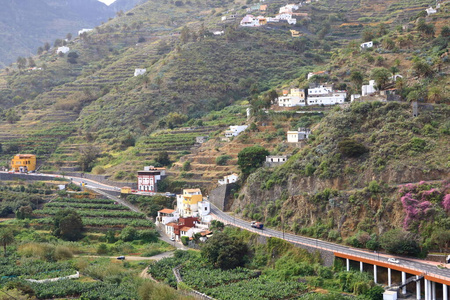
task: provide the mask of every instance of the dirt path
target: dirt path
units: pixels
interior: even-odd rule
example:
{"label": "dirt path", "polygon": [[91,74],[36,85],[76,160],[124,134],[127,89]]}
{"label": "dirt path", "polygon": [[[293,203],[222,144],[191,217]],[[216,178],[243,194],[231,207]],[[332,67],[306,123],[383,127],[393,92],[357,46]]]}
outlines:
{"label": "dirt path", "polygon": [[[125,254],[125,261],[136,261],[149,260],[153,260],[157,261],[167,257],[172,257],[173,255],[173,251],[169,251],[171,252],[166,252],[156,255],[150,257],[132,256],[126,256]],[[98,258],[104,258],[117,259],[118,256],[104,256],[86,255],[75,255],[75,257],[79,257]]]}

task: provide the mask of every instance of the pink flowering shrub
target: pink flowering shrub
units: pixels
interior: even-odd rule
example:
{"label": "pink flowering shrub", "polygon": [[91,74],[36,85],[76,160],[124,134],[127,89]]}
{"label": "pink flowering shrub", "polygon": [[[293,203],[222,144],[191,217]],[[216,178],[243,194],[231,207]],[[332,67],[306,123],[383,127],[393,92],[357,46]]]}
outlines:
{"label": "pink flowering shrub", "polygon": [[423,221],[428,221],[435,216],[442,199],[442,205],[445,211],[450,212],[450,195],[448,194],[443,197],[446,187],[441,191],[436,188],[432,188],[432,185],[422,181],[416,185],[410,184],[403,185],[399,190],[402,195],[401,200],[405,215],[403,223],[403,228],[406,230],[421,230]]}
{"label": "pink flowering shrub", "polygon": [[442,204],[442,205],[444,209],[447,213],[450,213],[450,194],[446,194],[443,199]]}
{"label": "pink flowering shrub", "polygon": [[401,201],[406,214],[405,218],[403,222],[403,227],[405,230],[412,229],[413,225],[418,226],[420,221],[427,216],[427,212],[432,206],[431,202],[427,201],[421,201],[414,199],[412,193],[407,193],[405,196],[401,197]]}

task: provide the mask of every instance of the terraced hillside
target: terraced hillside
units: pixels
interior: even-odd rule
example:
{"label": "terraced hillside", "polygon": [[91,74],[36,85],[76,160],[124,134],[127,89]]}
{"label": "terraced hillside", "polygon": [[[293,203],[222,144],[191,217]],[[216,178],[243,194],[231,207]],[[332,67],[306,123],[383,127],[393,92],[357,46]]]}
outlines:
{"label": "terraced hillside", "polygon": [[[196,135],[208,135],[223,128],[199,126],[198,132],[174,133],[182,126],[194,127],[183,122],[203,119],[212,110],[218,111],[242,99],[252,102],[262,98],[268,90],[309,84],[304,80],[308,71],[325,69],[335,72],[327,79],[344,88],[351,88],[348,68],[340,67],[345,55],[352,52],[353,58],[345,62],[354,68],[359,67],[369,72],[373,67],[368,54],[356,57],[357,50],[348,46],[355,44],[365,29],[375,31],[382,27],[391,35],[395,28],[416,19],[417,14],[432,3],[428,1],[378,1],[372,2],[352,0],[343,1],[325,0],[303,5],[298,11],[309,14],[291,27],[305,34],[300,38],[291,37],[288,26],[281,24],[258,28],[238,28],[239,18],[247,13],[244,2],[227,3],[222,1],[190,2],[176,5],[162,1],[150,1],[116,17],[92,31],[68,43],[72,53],[76,53],[75,63],[66,56],[57,55],[53,48],[34,59],[40,70],[17,70],[14,66],[0,75],[1,132],[0,141],[5,145],[1,163],[6,165],[11,155],[17,151],[37,153],[41,160],[47,160],[47,168],[76,167],[79,148],[89,144],[100,148],[103,154],[96,162],[112,175],[120,171],[134,173],[135,169],[154,160],[156,153],[167,150],[173,162],[191,150]],[[229,171],[225,168],[213,167],[215,157],[211,152],[211,157],[202,161],[191,157],[194,168],[204,173],[205,182]],[[383,50],[379,55],[385,62],[377,58],[376,63],[387,67],[397,56]],[[177,112],[187,119],[180,123],[171,125],[165,120],[170,112]],[[272,16],[284,2],[268,1],[268,12],[252,12]],[[238,16],[235,21],[222,22],[221,17],[232,12]],[[146,68],[147,72],[144,76],[133,77],[135,68]],[[225,35],[215,37],[210,31],[224,29]],[[128,147],[122,142],[130,137],[135,141]],[[374,37],[377,44],[382,44],[384,35]],[[427,21],[439,23],[443,14]],[[411,63],[401,60],[399,66],[411,67]],[[6,120],[14,113],[19,120]],[[163,133],[166,128],[173,128],[174,132]],[[220,126],[234,125],[231,121]]]}

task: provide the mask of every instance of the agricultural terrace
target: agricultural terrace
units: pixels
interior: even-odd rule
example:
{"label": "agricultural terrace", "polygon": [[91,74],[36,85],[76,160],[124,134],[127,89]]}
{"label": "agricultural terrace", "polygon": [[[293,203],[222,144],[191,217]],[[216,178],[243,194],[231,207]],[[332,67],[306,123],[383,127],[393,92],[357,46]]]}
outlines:
{"label": "agricultural terrace", "polygon": [[151,221],[147,220],[145,214],[131,211],[128,208],[114,202],[113,200],[105,199],[75,198],[59,197],[54,200],[44,205],[43,209],[35,210],[34,214],[40,218],[32,221],[38,224],[52,224],[52,218],[59,210],[69,208],[76,209],[77,212],[82,218],[83,223],[85,227],[102,228],[114,228],[119,229],[128,226],[139,228],[152,228],[155,226]]}

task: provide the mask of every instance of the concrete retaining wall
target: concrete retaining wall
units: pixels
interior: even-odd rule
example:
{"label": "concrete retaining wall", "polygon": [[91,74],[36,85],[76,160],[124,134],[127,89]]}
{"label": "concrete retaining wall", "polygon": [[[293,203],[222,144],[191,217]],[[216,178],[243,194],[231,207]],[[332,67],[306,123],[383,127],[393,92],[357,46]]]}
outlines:
{"label": "concrete retaining wall", "polygon": [[52,180],[56,177],[51,176],[35,175],[31,174],[13,173],[0,173],[0,180],[3,181],[10,181],[20,179],[20,180],[29,181],[39,181]]}
{"label": "concrete retaining wall", "polygon": [[232,195],[231,196],[231,192],[234,188],[236,191],[237,185],[233,183],[232,184],[228,184],[219,186],[211,191],[209,195],[209,201],[222,211],[224,211],[228,210],[231,204],[229,200]]}

